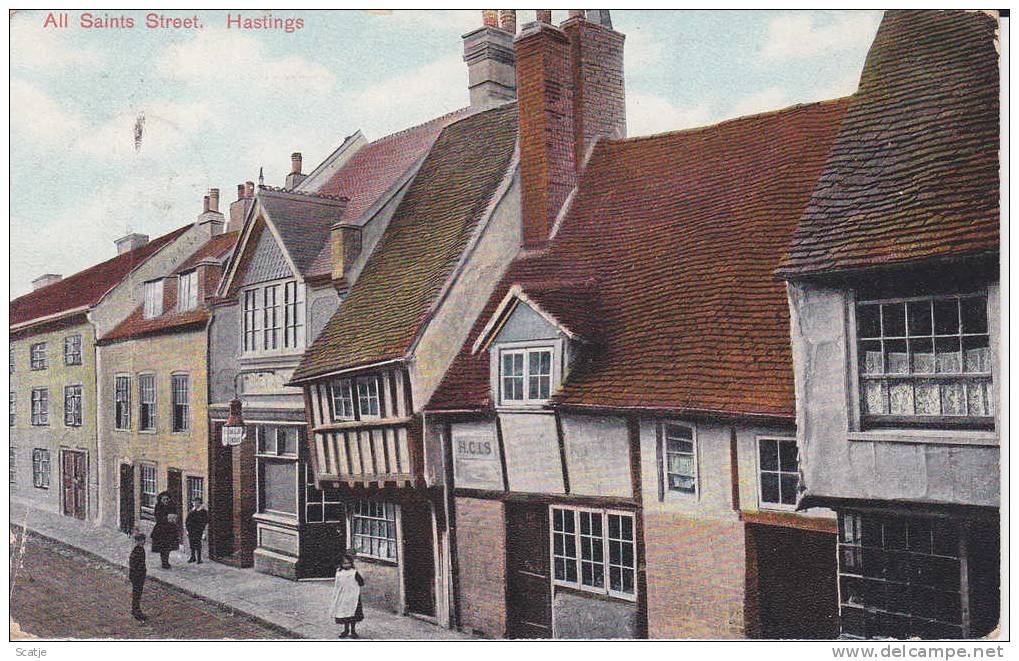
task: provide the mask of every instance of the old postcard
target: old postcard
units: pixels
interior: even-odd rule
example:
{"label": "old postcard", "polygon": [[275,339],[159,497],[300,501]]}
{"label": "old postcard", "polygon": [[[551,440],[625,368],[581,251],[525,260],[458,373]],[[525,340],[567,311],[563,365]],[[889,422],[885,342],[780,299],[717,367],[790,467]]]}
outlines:
{"label": "old postcard", "polygon": [[409,640],[568,639],[769,640],[753,653],[795,655],[791,641],[828,641],[819,654],[911,656],[930,648],[872,641],[950,640],[954,656],[1000,656],[1008,636],[1002,457],[1007,438],[1007,277],[1000,276],[1007,164],[1001,117],[1007,106],[1007,10],[375,10],[371,11],[30,9],[10,11],[9,585],[10,637],[22,657],[62,640]]}

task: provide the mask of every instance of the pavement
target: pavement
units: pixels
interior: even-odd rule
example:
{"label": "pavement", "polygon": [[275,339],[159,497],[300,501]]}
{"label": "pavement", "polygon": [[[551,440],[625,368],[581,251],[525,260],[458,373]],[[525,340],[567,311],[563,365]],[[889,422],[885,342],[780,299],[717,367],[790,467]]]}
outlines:
{"label": "pavement", "polygon": [[[147,553],[148,583],[160,582],[227,610],[248,616],[279,631],[285,637],[335,640],[340,630],[329,615],[332,581],[292,581],[207,560],[200,565],[187,563],[188,555],[186,549],[171,553],[171,569],[161,569],[158,555]],[[37,535],[81,551],[96,558],[125,569],[133,541],[124,533],[13,501],[9,508],[11,528],[26,528]],[[357,626],[361,639],[414,640],[467,640],[470,636],[411,617],[364,606],[365,620]]]}

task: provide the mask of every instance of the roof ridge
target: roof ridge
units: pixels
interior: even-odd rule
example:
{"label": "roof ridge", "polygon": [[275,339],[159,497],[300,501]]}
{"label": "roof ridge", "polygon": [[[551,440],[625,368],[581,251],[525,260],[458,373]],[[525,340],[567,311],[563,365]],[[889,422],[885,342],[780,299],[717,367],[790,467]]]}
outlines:
{"label": "roof ridge", "polygon": [[292,189],[288,189],[284,187],[279,187],[264,185],[259,185],[258,188],[259,191],[318,199],[337,202],[349,202],[349,197]]}
{"label": "roof ridge", "polygon": [[[431,119],[386,135],[370,142],[369,145],[374,145],[423,128],[460,113],[472,110],[471,106],[466,106]],[[465,117],[472,116],[476,112],[466,112]]]}
{"label": "roof ridge", "polygon": [[668,131],[653,134],[622,138],[607,138],[602,141],[609,144],[628,144],[641,141],[687,134],[694,134],[749,120],[769,117],[809,107],[831,105],[848,101],[854,96],[850,94],[845,96],[817,101],[803,102],[784,107],[752,114],[738,116],[722,120],[711,124]]}

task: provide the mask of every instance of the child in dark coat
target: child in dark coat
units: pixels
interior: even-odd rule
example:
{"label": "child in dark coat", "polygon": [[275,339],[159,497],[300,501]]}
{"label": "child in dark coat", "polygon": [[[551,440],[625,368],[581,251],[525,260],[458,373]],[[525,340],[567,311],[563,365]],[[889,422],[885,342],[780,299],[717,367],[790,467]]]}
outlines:
{"label": "child in dark coat", "polygon": [[132,585],[132,616],[139,621],[144,621],[148,619],[141,609],[141,600],[147,571],[146,564],[145,543],[146,537],[142,532],[134,535],[135,546],[132,550],[129,560],[129,580]]}

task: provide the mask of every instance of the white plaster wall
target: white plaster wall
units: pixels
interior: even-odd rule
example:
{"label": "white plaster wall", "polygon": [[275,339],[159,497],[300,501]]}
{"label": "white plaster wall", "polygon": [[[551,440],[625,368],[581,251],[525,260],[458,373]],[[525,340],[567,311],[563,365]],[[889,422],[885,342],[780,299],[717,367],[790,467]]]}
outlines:
{"label": "white plaster wall", "polygon": [[[451,428],[452,453],[454,464],[454,478],[456,487],[489,490],[503,490],[503,482],[501,462],[499,455],[498,439],[494,421],[480,420],[453,424]],[[492,454],[483,453],[467,457],[457,448],[459,442],[486,442],[491,444]]]}
{"label": "white plaster wall", "polygon": [[[790,283],[787,287],[791,316],[791,329],[797,409],[798,443],[807,496],[813,496],[998,506],[1000,489],[998,435],[985,432],[930,430],[857,431],[851,418],[852,394],[848,339],[851,335],[848,295],[845,291]],[[992,347],[997,348],[1000,318],[997,284],[989,287],[989,315]],[[1000,411],[1000,398],[995,403],[995,411]]]}
{"label": "white plaster wall", "polygon": [[511,491],[560,494],[565,493],[554,414],[546,413],[511,413],[499,415],[505,449],[509,487]]}
{"label": "white plaster wall", "polygon": [[631,473],[629,454],[628,430],[625,419],[617,417],[578,415],[564,414],[561,419],[567,462],[571,494],[601,496],[632,497]]}

